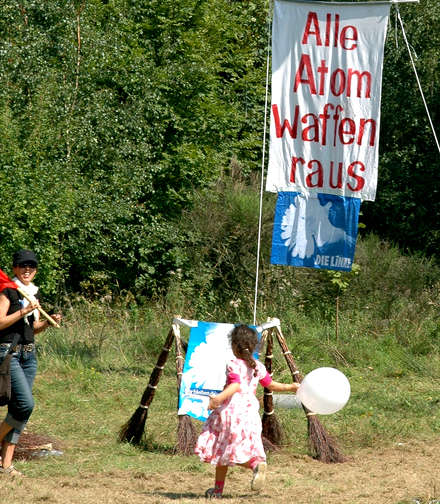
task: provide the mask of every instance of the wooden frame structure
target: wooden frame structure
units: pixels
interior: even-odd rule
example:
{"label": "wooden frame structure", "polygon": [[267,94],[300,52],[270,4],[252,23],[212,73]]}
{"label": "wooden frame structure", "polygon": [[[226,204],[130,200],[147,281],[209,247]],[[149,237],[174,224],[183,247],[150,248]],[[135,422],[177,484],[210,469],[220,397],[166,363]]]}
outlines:
{"label": "wooden frame structure", "polygon": [[[180,326],[194,327],[198,322],[175,317],[155,367],[152,372],[147,386],[142,396],[138,407],[130,419],[121,429],[119,435],[119,440],[135,444],[140,444],[144,431],[149,409],[173,344],[175,345],[177,386],[177,397],[179,398],[184,362],[183,347],[180,330]],[[325,463],[339,463],[347,460],[338,447],[332,436],[328,434],[315,413],[302,406],[307,418],[309,446],[313,457]],[[295,363],[282,332],[279,319],[272,318],[258,328],[262,333],[260,348],[260,356],[265,345],[265,365],[269,373],[272,374],[273,345],[275,338],[280,346],[294,382],[301,383],[302,377]],[[279,449],[282,445],[282,433],[275,416],[272,393],[265,387],[263,400],[264,410],[262,419],[263,431],[263,439],[266,449]],[[187,415],[178,415],[178,424],[177,439],[174,452],[178,454],[193,455],[197,437],[197,433],[191,418]]]}

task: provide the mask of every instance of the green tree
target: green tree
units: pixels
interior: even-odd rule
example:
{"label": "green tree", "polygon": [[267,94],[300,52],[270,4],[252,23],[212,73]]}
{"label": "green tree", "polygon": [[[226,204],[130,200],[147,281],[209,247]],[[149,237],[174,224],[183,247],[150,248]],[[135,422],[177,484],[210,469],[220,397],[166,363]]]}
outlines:
{"label": "green tree", "polygon": [[177,1],[92,1],[54,0],[50,2],[0,2],[0,82],[0,170],[4,196],[0,204],[1,260],[5,265],[15,247],[30,246],[38,252],[46,265],[48,287],[52,292],[66,284],[78,289],[81,283],[98,275],[107,279],[108,284],[138,289],[148,294],[161,290],[167,282],[166,272],[175,266],[169,250],[179,239],[170,223],[191,202],[193,189],[214,183],[222,172],[233,166],[248,174],[255,168],[260,157],[265,58],[266,8],[263,2]]}
{"label": "green tree", "polygon": [[[423,251],[429,255],[436,254],[440,244],[439,216],[440,212],[440,182],[437,174],[440,167],[440,156],[422,99],[400,25],[392,14],[385,51],[380,146],[380,160],[377,198],[374,203],[363,203],[364,221],[368,232],[373,231],[409,249]],[[440,130],[440,5],[436,0],[427,0],[418,4],[402,4],[399,8],[425,98],[439,139]]]}

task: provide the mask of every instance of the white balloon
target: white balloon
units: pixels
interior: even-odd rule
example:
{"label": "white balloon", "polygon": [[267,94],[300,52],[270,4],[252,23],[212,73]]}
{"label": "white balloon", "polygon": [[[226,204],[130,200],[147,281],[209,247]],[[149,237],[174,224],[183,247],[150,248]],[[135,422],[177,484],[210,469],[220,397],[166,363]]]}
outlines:
{"label": "white balloon", "polygon": [[351,390],[349,381],[345,375],[337,369],[329,367],[322,367],[312,371],[304,377],[298,390],[297,395],[303,405],[313,412],[324,415],[332,414],[343,408],[348,401]]}

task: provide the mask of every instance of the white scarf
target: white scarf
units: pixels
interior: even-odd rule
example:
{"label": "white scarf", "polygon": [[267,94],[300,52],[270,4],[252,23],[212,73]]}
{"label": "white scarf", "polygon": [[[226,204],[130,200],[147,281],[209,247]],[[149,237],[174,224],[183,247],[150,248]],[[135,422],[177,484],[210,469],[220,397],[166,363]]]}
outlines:
{"label": "white scarf", "polygon": [[[38,291],[38,287],[33,284],[32,282],[27,285],[23,284],[16,276],[12,279],[20,288],[23,291],[28,295],[31,300],[36,300],[36,295]],[[37,308],[33,311],[24,316],[25,323],[29,325],[28,317],[33,313],[34,315],[35,321],[39,321],[39,312]],[[22,301],[23,307],[28,306],[29,302],[25,297]]]}

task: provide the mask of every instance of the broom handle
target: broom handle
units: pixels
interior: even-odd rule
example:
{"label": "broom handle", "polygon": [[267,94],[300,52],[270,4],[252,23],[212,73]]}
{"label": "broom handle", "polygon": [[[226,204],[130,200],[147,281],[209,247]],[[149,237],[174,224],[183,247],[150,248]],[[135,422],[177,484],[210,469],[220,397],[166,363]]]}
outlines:
{"label": "broom handle", "polygon": [[[265,360],[265,365],[266,369],[271,377],[273,374],[273,340],[272,331],[267,334],[267,342]],[[274,411],[273,404],[273,393],[269,389],[265,387],[264,390],[264,396],[263,400],[264,412],[268,415],[272,415]]]}
{"label": "broom handle", "polygon": [[292,375],[293,380],[297,383],[301,383],[302,378],[298,369],[294,361],[285,339],[283,335],[279,326],[276,326],[276,333],[278,341],[282,349],[284,356]]}
{"label": "broom handle", "polygon": [[[47,313],[40,307],[38,309],[41,314],[45,317],[50,324],[57,328],[60,328],[59,324]],[[20,288],[18,286],[17,290],[22,296],[30,302],[34,301]]]}
{"label": "broom handle", "polygon": [[184,361],[182,353],[182,346],[181,341],[180,328],[177,324],[173,324],[174,333],[175,337],[176,359],[176,364],[177,386],[177,409],[179,409],[180,388],[181,388],[182,377],[184,365]]}
{"label": "broom handle", "polygon": [[166,340],[158,359],[157,363],[150,376],[148,385],[143,394],[140,402],[140,406],[144,409],[147,409],[152,401],[160,378],[169,354],[174,337],[175,337],[174,328],[172,328],[169,332]]}
{"label": "broom handle", "polygon": [[[276,329],[276,333],[278,341],[283,351],[283,354],[290,370],[294,382],[301,384],[302,378],[293,358],[291,352],[288,347],[285,339],[281,331],[281,327],[277,325]],[[312,413],[303,403],[302,407],[306,414]],[[307,420],[310,420],[309,415]]]}
{"label": "broom handle", "polygon": [[[309,443],[313,453],[315,453],[317,459],[327,463],[334,462],[344,462],[346,459],[340,451],[332,437],[328,434],[315,413],[310,410],[303,404],[302,406],[307,418]],[[281,326],[276,326],[276,333],[278,341],[283,351],[283,354],[291,372],[293,380],[298,383],[302,383],[302,378],[288,347],[285,339],[281,331]]]}

